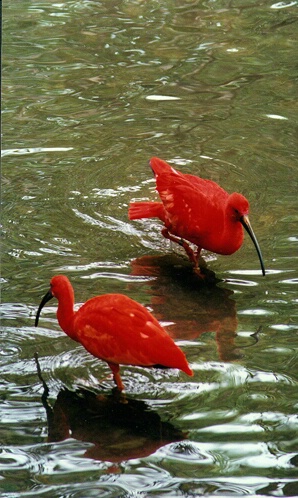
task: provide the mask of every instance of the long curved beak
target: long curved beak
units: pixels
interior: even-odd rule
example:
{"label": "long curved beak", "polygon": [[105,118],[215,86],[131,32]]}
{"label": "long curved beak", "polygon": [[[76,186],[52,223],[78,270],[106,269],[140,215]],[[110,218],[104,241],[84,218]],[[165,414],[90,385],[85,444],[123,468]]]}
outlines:
{"label": "long curved beak", "polygon": [[50,289],[43,298],[40,304],[36,315],[35,322],[35,327],[39,326],[38,325],[39,317],[42,309],[47,302],[54,297]]}
{"label": "long curved beak", "polygon": [[248,218],[245,214],[240,219],[240,221],[246,231],[249,235],[257,251],[261,266],[263,276],[265,276],[265,268],[261,251],[256,237],[254,233]]}

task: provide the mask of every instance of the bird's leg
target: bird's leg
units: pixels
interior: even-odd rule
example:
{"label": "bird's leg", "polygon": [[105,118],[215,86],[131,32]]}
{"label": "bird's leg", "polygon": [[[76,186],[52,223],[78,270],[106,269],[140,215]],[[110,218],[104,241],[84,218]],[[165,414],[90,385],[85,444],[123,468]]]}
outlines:
{"label": "bird's leg", "polygon": [[119,365],[112,363],[108,363],[109,366],[113,373],[113,379],[119,391],[125,390],[124,389],[124,385],[121,378],[120,373],[119,374],[120,369]]}
{"label": "bird's leg", "polygon": [[183,239],[180,239],[179,245],[184,248],[185,251],[190,260],[194,265],[195,270],[199,269],[198,265],[199,253],[201,251],[193,251],[189,244]]}
{"label": "bird's leg", "polygon": [[188,257],[195,267],[195,269],[198,269],[198,259],[200,251],[199,249],[198,252],[193,251],[189,244],[182,238],[177,237],[169,233],[168,229],[163,227],[162,231],[162,235],[166,238],[178,244],[182,247],[183,247]]}

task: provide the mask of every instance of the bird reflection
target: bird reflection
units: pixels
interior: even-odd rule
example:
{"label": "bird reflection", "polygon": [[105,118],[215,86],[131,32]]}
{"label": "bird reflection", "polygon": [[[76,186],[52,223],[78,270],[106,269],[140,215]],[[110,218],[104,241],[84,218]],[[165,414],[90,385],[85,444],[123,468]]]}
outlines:
{"label": "bird reflection", "polygon": [[213,285],[220,282],[210,270],[205,269],[206,278],[202,280],[194,273],[192,267],[186,260],[175,255],[167,256],[145,256],[132,261],[132,274],[140,276],[154,276],[155,278],[146,282],[150,288],[149,292],[153,295],[150,302],[157,320],[174,322],[167,330],[170,336],[175,339],[185,340],[192,340],[207,332],[215,332],[219,358],[223,361],[231,361],[241,358],[242,354],[235,344],[238,323],[237,318],[235,301],[231,298],[233,291]]}
{"label": "bird reflection", "polygon": [[112,394],[103,394],[97,395],[90,391],[81,388],[74,392],[64,387],[59,392],[53,407],[49,403],[48,398],[49,390],[42,376],[36,353],[35,358],[39,378],[43,385],[44,391],[42,397],[42,402],[47,414],[48,430],[48,442],[55,442],[62,441],[70,437],[80,441],[92,443],[92,446],[87,449],[84,456],[92,459],[117,463],[127,460],[148,456],[164,445],[168,443],[185,439],[185,435],[171,424],[161,420],[159,415],[155,412],[144,402],[121,395],[117,389],[112,390]]}

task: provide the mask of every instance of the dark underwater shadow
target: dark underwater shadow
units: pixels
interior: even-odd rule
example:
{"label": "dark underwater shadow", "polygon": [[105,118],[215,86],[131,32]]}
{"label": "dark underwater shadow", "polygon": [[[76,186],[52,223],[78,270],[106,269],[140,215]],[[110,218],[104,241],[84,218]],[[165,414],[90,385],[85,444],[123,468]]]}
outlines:
{"label": "dark underwater shadow", "polygon": [[170,423],[162,421],[159,415],[150,408],[145,402],[129,398],[115,389],[111,393],[98,394],[82,388],[72,391],[64,387],[60,391],[52,407],[48,401],[49,390],[42,376],[37,356],[35,355],[38,375],[43,385],[44,391],[41,398],[46,411],[48,428],[48,442],[56,442],[65,440],[71,437],[79,441],[93,443],[85,452],[84,457],[98,460],[119,463],[126,460],[145,457],[151,454],[166,444],[185,439],[186,435]]}
{"label": "dark underwater shadow", "polygon": [[206,279],[202,279],[193,271],[193,267],[184,258],[174,255],[164,256],[145,256],[131,261],[133,275],[154,277],[146,282],[148,292],[151,296],[150,305],[156,318],[161,321],[173,323],[167,329],[170,336],[175,339],[184,340],[193,340],[208,332],[214,332],[220,361],[232,361],[241,358],[243,354],[235,343],[238,323],[236,307],[236,302],[232,297],[234,292],[217,285],[220,281],[216,278],[214,273],[207,269],[205,271]]}

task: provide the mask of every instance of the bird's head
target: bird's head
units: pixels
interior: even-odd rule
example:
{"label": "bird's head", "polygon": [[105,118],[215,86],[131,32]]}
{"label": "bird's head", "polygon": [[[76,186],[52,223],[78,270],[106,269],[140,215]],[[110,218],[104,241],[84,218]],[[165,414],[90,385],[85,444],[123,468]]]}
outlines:
{"label": "bird's head", "polygon": [[74,300],[74,294],[72,286],[69,280],[66,276],[62,275],[57,275],[51,278],[50,284],[50,288],[43,298],[39,306],[36,316],[35,322],[35,326],[38,326],[39,317],[42,309],[48,301],[54,297],[58,299],[58,300],[63,297],[70,297],[72,303]]}
{"label": "bird's head", "polygon": [[50,290],[52,294],[52,296],[57,298],[59,301],[59,298],[63,295],[69,294],[69,292],[73,291],[72,286],[68,278],[64,275],[55,275],[50,281]]}
{"label": "bird's head", "polygon": [[228,212],[232,220],[232,221],[241,223],[243,227],[249,235],[256,249],[259,258],[263,276],[265,276],[265,269],[262,254],[256,237],[254,233],[248,217],[249,209],[249,203],[247,199],[242,195],[238,193],[232,193],[228,199]]}
{"label": "bird's head", "polygon": [[247,216],[249,212],[249,203],[247,199],[241,194],[235,192],[230,195],[228,199],[228,208],[229,214],[231,217],[233,221],[241,221],[242,216]]}

